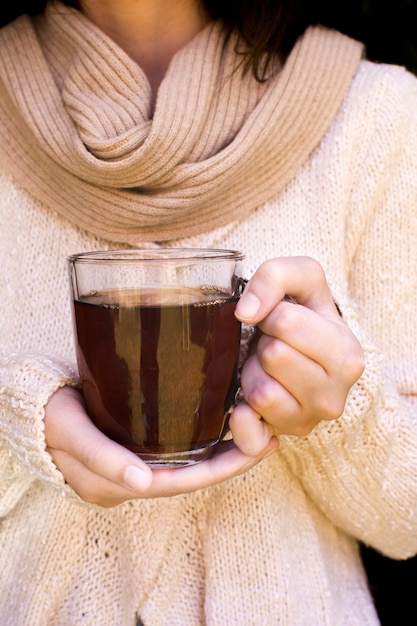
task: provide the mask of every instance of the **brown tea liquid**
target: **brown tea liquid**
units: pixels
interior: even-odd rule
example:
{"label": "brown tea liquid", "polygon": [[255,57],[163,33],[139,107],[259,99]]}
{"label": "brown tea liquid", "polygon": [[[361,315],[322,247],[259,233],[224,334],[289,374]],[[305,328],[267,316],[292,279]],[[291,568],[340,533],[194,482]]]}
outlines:
{"label": "brown tea liquid", "polygon": [[240,324],[234,315],[237,298],[209,290],[165,291],[129,291],[121,294],[113,292],[93,295],[73,303],[78,340],[77,353],[84,394],[90,415],[98,427],[108,436],[146,459],[161,455],[173,455],[203,448],[215,444],[221,436],[228,411],[233,401],[237,385],[237,362],[240,340]]}

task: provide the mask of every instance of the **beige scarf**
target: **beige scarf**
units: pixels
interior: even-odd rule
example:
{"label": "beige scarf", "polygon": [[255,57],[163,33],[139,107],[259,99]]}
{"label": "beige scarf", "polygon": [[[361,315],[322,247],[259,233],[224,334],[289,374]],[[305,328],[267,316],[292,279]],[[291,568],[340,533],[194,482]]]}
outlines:
{"label": "beige scarf", "polygon": [[317,27],[309,29],[296,45],[281,71],[264,84],[257,83],[249,72],[245,77],[237,68],[242,59],[234,53],[235,38],[226,39],[219,23],[210,24],[173,58],[158,93],[155,111],[151,114],[151,91],[144,73],[123,51],[79,12],[53,0],[43,16],[33,19],[23,16],[0,32],[0,154],[12,174],[33,196],[79,226],[105,239],[134,245],[146,241],[161,241],[195,235],[243,218],[282,189],[323,137],[345,96],[363,51],[360,44],[338,33]]}

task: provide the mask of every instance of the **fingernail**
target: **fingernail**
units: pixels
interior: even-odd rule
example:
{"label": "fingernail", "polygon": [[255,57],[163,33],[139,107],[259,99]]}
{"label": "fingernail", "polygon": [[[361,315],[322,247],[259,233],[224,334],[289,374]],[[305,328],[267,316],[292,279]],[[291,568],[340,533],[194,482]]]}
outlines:
{"label": "fingernail", "polygon": [[242,296],[236,307],[236,312],[238,316],[244,319],[251,319],[255,317],[260,307],[260,302],[258,298],[252,293],[248,292]]}
{"label": "fingernail", "polygon": [[124,481],[127,487],[135,491],[142,491],[148,487],[150,483],[150,475],[146,472],[136,466],[131,465],[127,467],[124,476]]}

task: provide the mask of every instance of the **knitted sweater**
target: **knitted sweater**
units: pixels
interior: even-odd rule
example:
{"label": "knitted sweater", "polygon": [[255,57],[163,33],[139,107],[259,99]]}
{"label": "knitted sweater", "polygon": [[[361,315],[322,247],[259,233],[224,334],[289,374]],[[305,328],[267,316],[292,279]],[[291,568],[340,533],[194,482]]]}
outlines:
{"label": "knitted sweater", "polygon": [[357,540],[362,540],[394,558],[406,558],[417,551],[417,322],[417,80],[402,69],[362,62],[330,129],[285,188],[243,220],[192,238],[170,241],[170,245],[199,245],[240,249],[246,254],[245,273],[249,277],[263,260],[282,255],[311,255],[322,263],[345,320],[362,342],[366,359],[366,371],[349,394],[344,413],[338,420],[320,423],[306,438],[282,436],[279,450],[245,475],[196,493],[170,498],[129,502],[109,510],[85,504],[72,491],[44,448],[43,407],[56,388],[77,381],[65,259],[72,252],[113,247],[108,241],[98,239],[38,201],[9,176],[0,161],[1,337],[0,388],[0,599],[2,626],[134,626],[139,618],[147,626],[327,626],[370,626],[378,623],[359,558]]}

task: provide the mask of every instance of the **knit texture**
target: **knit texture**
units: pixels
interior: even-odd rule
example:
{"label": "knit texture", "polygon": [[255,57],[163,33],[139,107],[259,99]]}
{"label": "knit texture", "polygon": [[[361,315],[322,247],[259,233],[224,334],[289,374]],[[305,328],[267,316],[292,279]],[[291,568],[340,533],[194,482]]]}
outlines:
{"label": "knit texture", "polygon": [[36,198],[56,207],[59,212],[95,234],[119,242],[136,243],[148,240],[169,240],[187,233],[197,234],[241,218],[282,189],[322,137],[343,100],[362,53],[362,45],[338,33],[313,27],[299,40],[281,72],[262,85],[249,73],[242,77],[241,56],[235,53],[236,36],[226,41],[221,24],[211,23],[174,57],[159,90],[155,113],[151,120],[151,95],[148,81],[139,67],[81,13],[52,1],[44,15],[34,20],[23,17],[0,33],[0,113],[4,119],[0,132],[0,147],[11,171]]}
{"label": "knit texture", "polygon": [[0,153],[1,344],[0,397],[0,598],[1,626],[134,626],[139,617],[146,626],[374,626],[378,623],[358,555],[357,538],[393,557],[406,558],[417,551],[417,351],[417,271],[417,80],[402,69],[361,62],[347,95],[325,135],[284,188],[244,218],[199,235],[169,241],[167,245],[197,245],[240,249],[245,253],[244,272],[249,279],[261,262],[274,256],[305,254],[315,257],[323,266],[345,320],[359,338],[365,350],[366,372],[350,392],[344,415],[332,422],[321,422],[307,438],[281,437],[280,449],[247,474],[215,487],[180,497],[129,502],[109,511],[80,502],[53,464],[45,448],[42,418],[45,399],[63,384],[76,384],[66,256],[81,250],[105,249],[115,246],[62,215],[59,207],[36,198],[10,173],[7,161]]}

